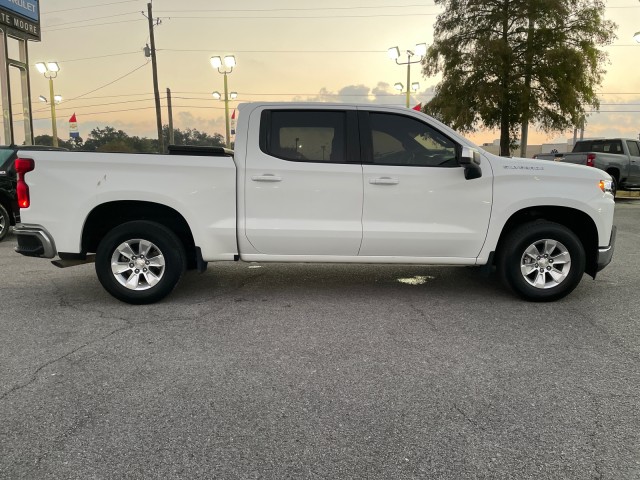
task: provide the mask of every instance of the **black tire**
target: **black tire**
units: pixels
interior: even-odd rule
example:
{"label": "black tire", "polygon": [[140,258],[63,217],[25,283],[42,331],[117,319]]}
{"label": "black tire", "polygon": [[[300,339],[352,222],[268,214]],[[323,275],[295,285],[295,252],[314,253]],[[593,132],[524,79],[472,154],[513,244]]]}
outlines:
{"label": "black tire", "polygon": [[[175,288],[186,268],[186,259],[183,245],[173,231],[158,223],[149,221],[131,221],[114,228],[102,239],[97,249],[95,267],[99,281],[110,294],[121,301],[132,304],[148,304],[156,302],[167,296]],[[112,258],[120,265],[122,272],[118,274],[112,271]],[[129,246],[128,253],[122,253],[125,241]]]}
{"label": "black tire", "polygon": [[[584,248],[578,237],[570,230],[562,225],[545,220],[521,225],[509,233],[502,243],[501,249],[498,253],[498,271],[504,283],[525,300],[540,302],[554,301],[564,297],[574,290],[581,280],[584,273],[586,260]],[[540,272],[540,268],[544,269],[544,273]]]}
{"label": "black tire", "polygon": [[8,234],[11,227],[11,218],[8,212],[4,206],[0,203],[0,241],[2,241]]}

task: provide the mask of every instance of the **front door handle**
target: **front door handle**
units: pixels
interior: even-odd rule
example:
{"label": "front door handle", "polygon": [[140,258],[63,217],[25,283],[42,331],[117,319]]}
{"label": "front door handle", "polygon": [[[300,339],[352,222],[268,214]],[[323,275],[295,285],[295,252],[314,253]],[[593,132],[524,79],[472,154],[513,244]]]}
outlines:
{"label": "front door handle", "polygon": [[386,177],[380,177],[376,178],[373,178],[369,180],[370,185],[371,184],[378,185],[395,185],[399,184],[399,182],[398,178]]}
{"label": "front door handle", "polygon": [[256,175],[251,177],[253,181],[262,182],[278,182],[282,181],[282,177],[271,174],[264,174],[262,175]]}

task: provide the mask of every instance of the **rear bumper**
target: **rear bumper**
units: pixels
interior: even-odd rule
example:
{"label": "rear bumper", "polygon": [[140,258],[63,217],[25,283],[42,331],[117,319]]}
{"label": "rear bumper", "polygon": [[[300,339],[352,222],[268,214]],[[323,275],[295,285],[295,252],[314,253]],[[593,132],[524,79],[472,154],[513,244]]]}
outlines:
{"label": "rear bumper", "polygon": [[613,256],[616,237],[617,229],[615,225],[612,227],[612,231],[609,244],[607,247],[601,247],[598,252],[597,269],[598,272],[605,268],[611,261]]}
{"label": "rear bumper", "polygon": [[39,225],[27,224],[18,224],[14,229],[14,233],[17,238],[18,245],[15,249],[16,252],[26,256],[46,258],[54,258],[57,254],[54,240],[50,233],[43,227]]}

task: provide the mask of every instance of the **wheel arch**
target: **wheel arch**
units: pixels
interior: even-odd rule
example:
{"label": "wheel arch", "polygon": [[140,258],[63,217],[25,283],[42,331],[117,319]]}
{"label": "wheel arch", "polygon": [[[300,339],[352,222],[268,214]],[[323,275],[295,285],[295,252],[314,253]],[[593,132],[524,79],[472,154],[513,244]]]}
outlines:
{"label": "wheel arch", "polygon": [[81,248],[83,253],[96,252],[99,243],[104,236],[115,227],[126,222],[140,220],[153,221],[165,226],[175,233],[184,247],[187,260],[187,268],[195,268],[197,264],[196,248],[193,235],[185,218],[176,210],[168,206],[152,202],[124,200],[104,203],[95,207],[86,218],[81,237]]}
{"label": "wheel arch", "polygon": [[598,233],[596,225],[592,218],[586,213],[580,210],[568,207],[550,206],[537,206],[522,209],[512,214],[505,224],[501,232],[496,248],[496,252],[500,252],[504,241],[510,232],[521,225],[532,222],[544,220],[557,223],[563,225],[571,230],[579,239],[584,247],[586,258],[585,272],[594,278],[597,271],[598,247]]}

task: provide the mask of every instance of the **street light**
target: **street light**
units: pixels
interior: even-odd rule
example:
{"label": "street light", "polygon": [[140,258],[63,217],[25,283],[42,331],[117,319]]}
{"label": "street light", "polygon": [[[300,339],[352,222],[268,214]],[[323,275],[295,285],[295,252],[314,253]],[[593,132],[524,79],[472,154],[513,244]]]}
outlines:
{"label": "street light", "polygon": [[[37,70],[45,76],[49,81],[50,99],[54,99],[54,101],[49,102],[51,107],[53,146],[58,148],[58,142],[55,105],[61,101],[62,97],[54,94],[53,78],[56,78],[60,68],[56,62],[39,62],[35,64]],[[41,101],[43,97],[46,103],[47,98],[40,96]]]}
{"label": "street light", "polygon": [[[401,55],[400,50],[397,46],[388,49],[388,54],[391,59],[395,60],[396,64],[401,65],[407,65],[407,86],[411,85],[411,89],[418,83],[411,84],[410,75],[410,65],[421,62],[427,53],[427,48],[426,43],[420,43],[415,46],[414,50],[406,50],[407,58],[406,62],[398,61]],[[407,87],[406,96],[406,107],[410,107],[410,96],[411,90]],[[412,57],[420,57],[416,60],[412,60]],[[397,83],[394,87],[397,89]],[[399,89],[402,90],[403,86]]]}
{"label": "street light", "polygon": [[[55,95],[54,98],[54,100],[56,104],[60,104],[62,102],[63,98],[61,95]],[[43,95],[38,96],[39,100],[45,103],[49,103],[49,99]]]}
{"label": "street light", "polygon": [[[403,84],[399,82],[398,82],[394,84],[394,89],[398,90],[398,91],[402,92],[404,88]],[[416,92],[419,90],[419,82],[413,82],[411,85],[411,91]]]}
{"label": "street light", "polygon": [[[211,66],[224,76],[224,97],[218,92],[213,92],[212,96],[216,99],[220,99],[223,98],[225,103],[225,113],[226,135],[226,144],[227,148],[230,148],[230,130],[229,107],[229,98],[233,99],[237,99],[237,92],[231,92],[231,96],[228,91],[227,75],[233,71],[233,69],[236,65],[236,60],[234,55],[228,55],[223,58],[219,56],[212,56],[210,59]],[[223,64],[225,68],[222,70]]]}

